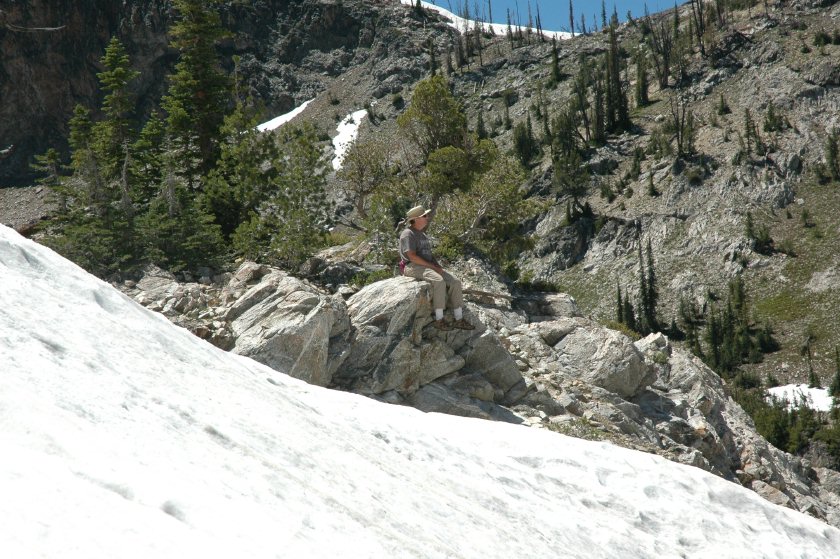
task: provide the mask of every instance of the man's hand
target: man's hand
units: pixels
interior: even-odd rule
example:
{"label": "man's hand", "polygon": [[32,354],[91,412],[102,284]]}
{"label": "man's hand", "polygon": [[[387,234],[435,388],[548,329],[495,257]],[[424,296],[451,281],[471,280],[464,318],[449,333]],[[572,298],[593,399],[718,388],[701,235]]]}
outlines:
{"label": "man's hand", "polygon": [[429,268],[441,275],[443,275],[443,268],[435,263],[428,261],[417,255],[415,251],[406,251],[406,256],[411,263]]}

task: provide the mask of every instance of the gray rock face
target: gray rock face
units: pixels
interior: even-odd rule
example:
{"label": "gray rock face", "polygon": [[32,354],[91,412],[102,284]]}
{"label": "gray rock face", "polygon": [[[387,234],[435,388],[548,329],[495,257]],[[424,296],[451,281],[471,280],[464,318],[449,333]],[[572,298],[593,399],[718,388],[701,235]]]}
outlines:
{"label": "gray rock face", "polygon": [[230,329],[235,339],[234,352],[254,359],[271,367],[315,385],[328,386],[338,363],[330,363],[330,342],[348,331],[349,323],[346,319],[346,307],[341,297],[331,297],[304,283],[281,272],[272,272],[261,278],[260,282],[244,293],[230,308],[225,316],[230,322]]}
{"label": "gray rock face", "polygon": [[624,335],[612,330],[595,330],[579,328],[562,339],[554,348],[559,355],[559,362],[565,374],[576,377],[590,384],[601,387],[622,397],[628,398],[638,393],[655,379],[655,374],[629,339]]}
{"label": "gray rock face", "polygon": [[[437,379],[462,370],[465,374],[477,373],[487,380],[502,397],[523,380],[510,354],[505,351],[496,335],[479,325],[474,331],[438,332],[432,325],[431,293],[428,283],[404,277],[373,283],[348,299],[349,316],[355,330],[352,347],[347,360],[338,373],[337,383],[357,392],[379,394],[392,390],[404,395],[410,394]],[[469,320],[471,316],[468,309],[464,314]]]}

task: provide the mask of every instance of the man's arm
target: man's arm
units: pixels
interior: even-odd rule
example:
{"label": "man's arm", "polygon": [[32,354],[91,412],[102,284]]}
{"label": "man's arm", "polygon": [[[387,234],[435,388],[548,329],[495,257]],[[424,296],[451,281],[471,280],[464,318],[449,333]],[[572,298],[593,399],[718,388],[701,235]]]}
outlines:
{"label": "man's arm", "polygon": [[435,263],[430,262],[419,256],[416,252],[411,250],[408,250],[404,253],[411,263],[421,266],[427,267],[432,269],[441,275],[443,272],[443,268]]}

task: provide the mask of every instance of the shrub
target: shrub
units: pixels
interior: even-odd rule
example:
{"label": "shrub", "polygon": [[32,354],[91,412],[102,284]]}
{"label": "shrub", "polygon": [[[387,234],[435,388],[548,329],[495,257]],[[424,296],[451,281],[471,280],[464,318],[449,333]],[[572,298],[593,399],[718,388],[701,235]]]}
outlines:
{"label": "shrub", "polygon": [[813,44],[818,47],[824,47],[824,46],[832,43],[832,39],[830,35],[824,30],[820,30],[815,34]]}
{"label": "shrub", "polygon": [[695,186],[700,185],[703,180],[703,170],[698,166],[691,166],[685,171],[685,176],[688,181],[690,185]]}
{"label": "shrub", "polygon": [[757,374],[745,372],[740,372],[733,378],[732,384],[737,387],[744,389],[761,388],[761,381]]}
{"label": "shrub", "polygon": [[641,335],[627,325],[623,323],[611,320],[604,324],[607,328],[615,330],[620,332],[635,341],[641,339]]}

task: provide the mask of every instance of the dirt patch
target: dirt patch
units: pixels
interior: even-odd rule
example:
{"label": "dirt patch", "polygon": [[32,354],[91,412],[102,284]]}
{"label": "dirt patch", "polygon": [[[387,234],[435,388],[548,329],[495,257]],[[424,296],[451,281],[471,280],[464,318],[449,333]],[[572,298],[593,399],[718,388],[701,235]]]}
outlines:
{"label": "dirt patch", "polygon": [[41,186],[23,187],[0,188],[0,224],[19,230],[27,226],[31,226],[50,215],[52,205],[50,201],[51,193],[48,188]]}

